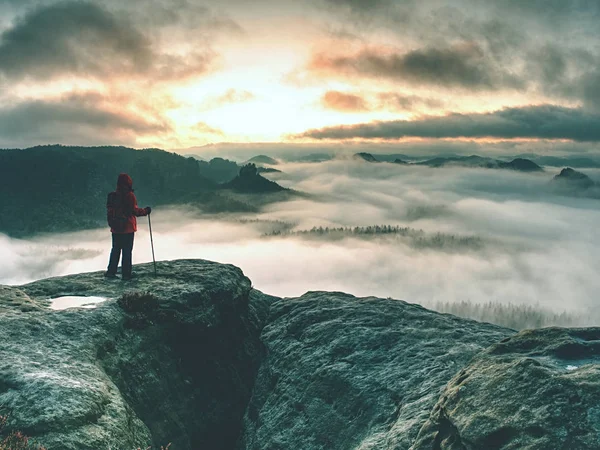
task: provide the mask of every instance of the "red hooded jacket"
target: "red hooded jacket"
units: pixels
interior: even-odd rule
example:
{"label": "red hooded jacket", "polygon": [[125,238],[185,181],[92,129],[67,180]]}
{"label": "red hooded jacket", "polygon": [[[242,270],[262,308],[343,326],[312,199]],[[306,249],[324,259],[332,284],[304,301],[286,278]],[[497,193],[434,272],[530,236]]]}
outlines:
{"label": "red hooded jacket", "polygon": [[121,173],[118,178],[116,193],[122,195],[124,199],[123,203],[124,207],[124,212],[128,219],[124,230],[115,231],[111,228],[111,233],[126,234],[137,232],[137,222],[136,217],[148,215],[146,209],[138,208],[137,204],[137,200],[134,194],[132,186],[132,179],[127,173]]}

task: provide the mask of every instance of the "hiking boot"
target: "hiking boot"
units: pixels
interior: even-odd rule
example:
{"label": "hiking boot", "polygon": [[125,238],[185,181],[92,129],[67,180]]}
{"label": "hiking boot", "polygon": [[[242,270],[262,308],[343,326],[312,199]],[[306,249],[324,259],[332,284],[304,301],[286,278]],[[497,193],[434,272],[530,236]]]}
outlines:
{"label": "hiking boot", "polygon": [[130,274],[126,275],[122,275],[122,280],[127,281],[132,280],[130,279],[135,278],[135,274]]}
{"label": "hiking boot", "polygon": [[108,279],[116,279],[117,277],[118,276],[114,273],[108,272],[108,271],[104,273],[104,277]]}

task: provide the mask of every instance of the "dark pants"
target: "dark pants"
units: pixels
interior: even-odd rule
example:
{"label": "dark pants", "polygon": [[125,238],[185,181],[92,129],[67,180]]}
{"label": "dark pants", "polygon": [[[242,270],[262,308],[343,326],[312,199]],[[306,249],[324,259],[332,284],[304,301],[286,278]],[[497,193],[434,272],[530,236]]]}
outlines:
{"label": "dark pants", "polygon": [[122,251],[122,275],[125,277],[131,276],[132,268],[132,252],[134,240],[134,233],[122,234],[112,233],[112,248],[110,256],[108,271],[109,274],[116,274],[119,261]]}

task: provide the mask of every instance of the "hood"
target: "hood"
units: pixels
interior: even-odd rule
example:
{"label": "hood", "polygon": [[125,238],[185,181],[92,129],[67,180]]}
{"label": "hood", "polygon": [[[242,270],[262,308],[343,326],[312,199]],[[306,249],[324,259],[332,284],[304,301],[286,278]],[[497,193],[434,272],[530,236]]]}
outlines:
{"label": "hood", "polygon": [[132,186],[132,181],[131,177],[127,174],[126,173],[122,173],[118,176],[117,187],[117,191],[122,192],[126,192],[133,191]]}

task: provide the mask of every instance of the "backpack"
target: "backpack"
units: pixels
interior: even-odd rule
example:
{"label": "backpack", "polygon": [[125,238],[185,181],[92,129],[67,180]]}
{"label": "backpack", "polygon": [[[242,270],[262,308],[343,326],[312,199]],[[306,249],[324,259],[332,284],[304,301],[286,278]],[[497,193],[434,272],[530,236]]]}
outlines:
{"label": "backpack", "polygon": [[106,208],[107,206],[107,220],[108,224],[114,232],[122,232],[126,229],[128,218],[124,211],[123,196],[118,194],[115,190],[108,194]]}

